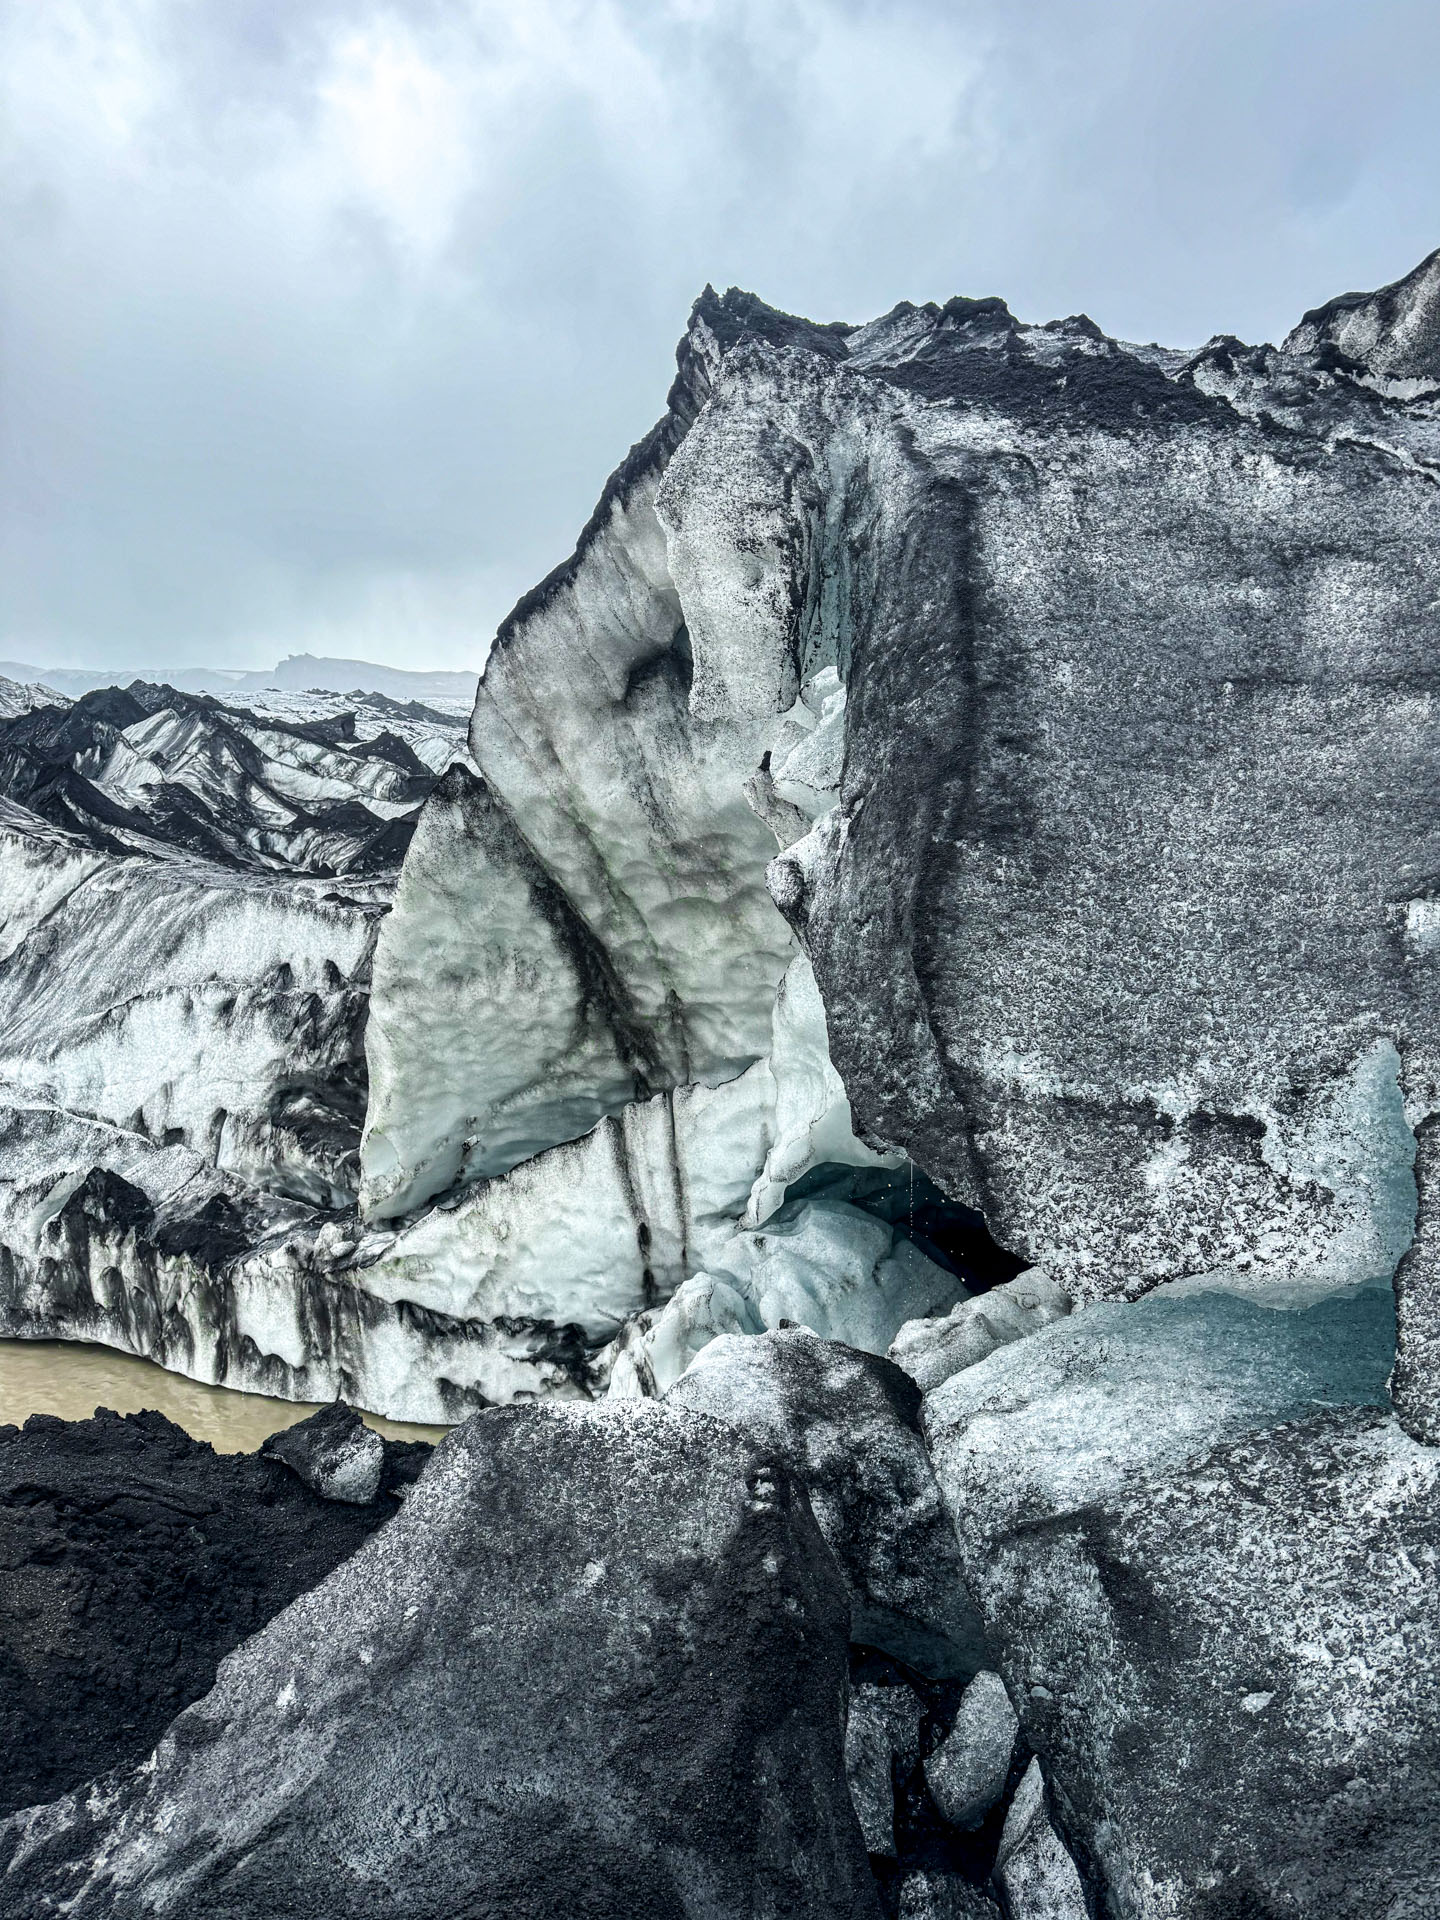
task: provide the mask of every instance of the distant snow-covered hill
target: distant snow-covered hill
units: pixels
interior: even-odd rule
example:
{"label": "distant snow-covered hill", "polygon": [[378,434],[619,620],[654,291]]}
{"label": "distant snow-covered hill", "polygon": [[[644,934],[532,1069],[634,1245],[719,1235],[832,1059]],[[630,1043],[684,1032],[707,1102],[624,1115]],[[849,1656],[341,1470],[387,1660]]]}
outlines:
{"label": "distant snow-covered hill", "polygon": [[477,673],[443,670],[411,671],[358,660],[301,654],[288,656],[270,670],[235,670],[207,667],[42,668],[20,662],[0,662],[0,674],[20,683],[33,682],[73,698],[101,688],[127,686],[137,679],[166,684],[184,692],[250,696],[263,691],[345,694],[382,694],[397,701],[461,702],[467,714],[475,699]]}

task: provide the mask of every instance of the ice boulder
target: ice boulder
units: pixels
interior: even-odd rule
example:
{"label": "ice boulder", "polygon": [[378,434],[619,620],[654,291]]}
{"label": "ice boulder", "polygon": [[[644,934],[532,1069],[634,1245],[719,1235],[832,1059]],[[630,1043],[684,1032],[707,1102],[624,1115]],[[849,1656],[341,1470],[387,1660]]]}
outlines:
{"label": "ice boulder", "polygon": [[959,1371],[976,1363],[998,1347],[1024,1337],[1070,1312],[1070,1298],[1039,1268],[1032,1268],[982,1294],[959,1301],[946,1316],[911,1320],[900,1328],[889,1350],[889,1357],[913,1378],[922,1391],[929,1392]]}
{"label": "ice boulder", "polygon": [[310,1489],[324,1499],[362,1506],[375,1499],[385,1466],[385,1445],[379,1434],[366,1426],[354,1409],[337,1400],[306,1419],[269,1437],[261,1448],[264,1455],[277,1460],[294,1472]]}
{"label": "ice boulder", "polygon": [[925,1779],[939,1811],[949,1823],[965,1831],[977,1827],[1003,1795],[1009,1777],[1020,1727],[1002,1680],[994,1672],[982,1671],[967,1686],[953,1723],[941,1744],[925,1761]]}
{"label": "ice boulder", "polygon": [[665,1404],[711,1414],[770,1452],[806,1486],[817,1521],[839,1564],[851,1596],[851,1638],[901,1659],[925,1675],[971,1674],[982,1659],[982,1633],[969,1596],[956,1543],[920,1434],[920,1395],[907,1377],[885,1360],[796,1329],[751,1336],[721,1336],[707,1345],[667,1394]]}
{"label": "ice boulder", "polygon": [[1010,1920],[1089,1920],[1089,1909],[1076,1865],[1050,1820],[1039,1762],[1033,1758],[1008,1812],[997,1855],[994,1877]]}
{"label": "ice boulder", "polygon": [[913,1765],[918,1753],[923,1705],[910,1688],[901,1682],[889,1685],[863,1684],[852,1690],[846,1727],[845,1758],[851,1794],[870,1855],[896,1857],[897,1849],[894,1828],[896,1771],[906,1772]]}
{"label": "ice boulder", "polygon": [[[1127,1306],[1090,1306],[954,1376],[928,1397],[925,1416],[934,1458],[997,1662],[1081,1867],[1123,1920],[1207,1920],[1218,1910],[1358,1920],[1378,1912],[1422,1920],[1440,1883],[1440,1721],[1440,1456],[1405,1435],[1385,1400],[1394,1324],[1389,1293],[1371,1288],[1309,1304],[1267,1305],[1242,1293],[1185,1287]],[[1017,1846],[999,1879],[1014,1910],[1020,1887],[1066,1871],[1043,1836]]]}
{"label": "ice boulder", "polygon": [[702,1416],[640,1403],[596,1409],[526,1407],[482,1413],[445,1439],[398,1515],[353,1558],[244,1644],[137,1770],[16,1816],[0,1829],[0,1915],[15,1920],[187,1911],[215,1920],[269,1920],[282,1911],[323,1920],[441,1920],[462,1912],[538,1920],[563,1908],[611,1920],[694,1912],[878,1920],[877,1898],[844,1777],[847,1597],[799,1487],[745,1437]]}

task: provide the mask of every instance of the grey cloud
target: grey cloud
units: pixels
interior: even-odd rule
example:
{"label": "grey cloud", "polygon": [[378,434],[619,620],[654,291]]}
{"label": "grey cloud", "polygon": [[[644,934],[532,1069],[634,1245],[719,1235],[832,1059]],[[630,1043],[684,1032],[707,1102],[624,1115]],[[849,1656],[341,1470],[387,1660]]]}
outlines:
{"label": "grey cloud", "polygon": [[1426,0],[1382,0],[1368,8],[1280,0],[1092,0],[525,0],[248,0],[206,9],[171,0],[56,0],[3,14],[0,179],[0,514],[0,653],[59,664],[144,659],[262,664],[291,649],[367,654],[404,664],[471,664],[511,600],[567,549],[607,470],[660,408],[674,339],[701,284],[736,282],[814,317],[866,318],[901,299],[997,291],[1035,318],[1083,310],[1120,335],[1195,343],[1216,330],[1272,338],[1330,293],[1396,277],[1440,240],[1435,91],[1440,18]]}

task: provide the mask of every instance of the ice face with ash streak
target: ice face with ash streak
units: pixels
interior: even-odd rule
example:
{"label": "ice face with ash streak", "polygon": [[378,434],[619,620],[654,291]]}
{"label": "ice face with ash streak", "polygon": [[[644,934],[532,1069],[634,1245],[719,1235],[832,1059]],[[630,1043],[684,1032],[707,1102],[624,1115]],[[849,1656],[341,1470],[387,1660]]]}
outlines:
{"label": "ice face with ash streak", "polygon": [[147,1143],[184,1146],[252,1186],[331,1207],[344,1205],[354,1191],[355,1136],[365,1098],[361,1036],[372,951],[387,889],[371,880],[340,896],[324,881],[239,872],[189,858],[108,857],[15,807],[0,801],[0,1079],[7,1097],[120,1128]]}
{"label": "ice face with ash streak", "polygon": [[[0,1334],[101,1340],[210,1381],[328,1399],[353,1384],[367,1405],[428,1405],[444,1419],[477,1405],[492,1352],[538,1344],[362,1295],[346,1276],[366,1091],[363,1034],[374,946],[412,814],[440,768],[465,749],[456,717],[369,697],[348,709],[322,698],[307,716],[293,694],[271,698],[283,710],[263,718],[163,689],[142,687],[22,713],[0,726],[0,775],[26,802],[0,801]],[[375,866],[388,844],[392,870]]]}

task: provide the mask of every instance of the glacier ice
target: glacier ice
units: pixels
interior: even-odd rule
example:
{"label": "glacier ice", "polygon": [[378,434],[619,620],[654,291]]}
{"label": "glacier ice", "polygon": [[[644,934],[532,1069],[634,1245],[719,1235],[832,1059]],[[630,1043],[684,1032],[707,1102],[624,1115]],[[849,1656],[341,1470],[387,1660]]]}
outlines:
{"label": "glacier ice", "polygon": [[1007,1815],[994,1873],[1010,1920],[1088,1920],[1089,1909],[1076,1865],[1054,1828],[1046,1803],[1045,1786],[1038,1761],[1033,1758]]}
{"label": "glacier ice", "polygon": [[967,1686],[951,1728],[937,1748],[925,1760],[925,1779],[938,1808],[947,1821],[963,1830],[976,1828],[1004,1793],[1019,1735],[1019,1723],[1000,1675],[984,1669]]}
{"label": "glacier ice", "polygon": [[1298,1306],[1232,1290],[1222,1274],[1211,1291],[1199,1284],[1162,1288],[1133,1304],[1097,1303],[1050,1324],[949,1377],[926,1397],[925,1423],[933,1457],[953,1510],[978,1514],[981,1500],[994,1525],[1036,1510],[1069,1511],[1120,1489],[1135,1474],[1181,1463],[1221,1440],[1302,1417],[1320,1408],[1388,1405],[1386,1383],[1394,1353],[1394,1302],[1390,1289],[1372,1284]]}
{"label": "glacier ice", "polygon": [[0,739],[0,789],[12,800],[108,852],[160,853],[180,849],[224,866],[323,875],[384,872],[398,865],[435,774],[465,752],[461,728],[452,715],[361,693],[347,703],[272,694],[254,709],[139,682],[9,716]]}
{"label": "glacier ice", "polygon": [[954,1273],[927,1258],[905,1234],[884,1220],[842,1200],[804,1197],[787,1203],[758,1229],[735,1233],[716,1248],[709,1269],[691,1275],[662,1307],[637,1314],[618,1339],[610,1364],[610,1394],[619,1397],[666,1391],[710,1340],[720,1334],[753,1333],[794,1325],[868,1353],[883,1354],[904,1321],[947,1308],[964,1289]]}
{"label": "glacier ice", "polygon": [[[4,892],[17,917],[12,976],[88,944],[89,1010],[63,1028],[18,1008],[5,1070],[26,1104],[133,1134],[101,1167],[133,1182],[138,1157],[182,1148],[238,1186],[197,1200],[236,1209],[221,1291],[237,1299],[296,1289],[336,1303],[349,1345],[271,1305],[240,1341],[188,1338],[237,1379],[341,1372],[397,1415],[479,1395],[658,1391],[715,1333],[797,1322],[879,1351],[911,1320],[962,1306],[954,1327],[980,1325],[969,1279],[861,1193],[860,1179],[917,1167],[1076,1302],[1124,1299],[1205,1274],[1320,1291],[1388,1278],[1412,1236],[1415,1135],[1440,1108],[1432,1029],[1430,710],[1410,688],[1433,621],[1432,407],[1411,391],[1431,266],[1403,285],[1309,317],[1281,349],[1130,350],[1080,318],[1035,328],[994,300],[901,308],[863,328],[811,326],[735,292],[697,302],[663,418],[613,475],[573,555],[525,597],[495,637],[463,748],[442,713],[304,709],[290,693],[241,707],[142,686],[4,720],[0,786],[31,816]],[[185,929],[161,993],[123,996],[144,944],[98,910],[163,870]],[[1423,1179],[1418,1250],[1403,1273],[1398,1400],[1421,1430],[1440,1291],[1428,1277]],[[97,1297],[66,1320],[48,1257],[24,1254],[14,1297],[50,1298],[44,1325],[105,1327]],[[259,985],[230,977],[268,960],[271,918],[296,951]],[[857,1185],[815,1189],[821,1168],[853,1169]]]}
{"label": "glacier ice", "polygon": [[817,1522],[840,1567],[851,1599],[851,1638],[867,1647],[880,1649],[929,1679],[971,1675],[983,1661],[983,1634],[967,1593],[964,1570],[919,1429],[920,1393],[884,1359],[794,1328],[752,1336],[712,1338],[665,1396],[665,1404],[704,1413],[740,1429],[804,1484]]}
{"label": "glacier ice", "polygon": [[972,1366],[1000,1346],[1022,1338],[1070,1312],[1070,1299],[1040,1268],[1031,1268],[975,1297],[960,1299],[946,1315],[908,1321],[899,1328],[888,1354],[927,1394],[964,1367]]}
{"label": "glacier ice", "polygon": [[344,1205],[355,1192],[356,1136],[364,1102],[363,1025],[371,959],[385,894],[377,883],[356,881],[342,895],[323,880],[242,872],[191,858],[105,857],[72,834],[0,802],[0,1085],[5,1097],[110,1124],[157,1145],[183,1145],[249,1184],[329,1206]]}
{"label": "glacier ice", "polygon": [[[1418,795],[1428,748],[1420,717],[1366,692],[1349,733],[1338,719],[1358,672],[1343,595],[1365,578],[1380,626],[1411,589],[1363,570],[1390,519],[1429,568],[1434,547],[1424,501],[1404,463],[1362,498],[1331,427],[1370,405],[1294,340],[1274,368],[1220,396],[1225,356],[1130,352],[1081,320],[1027,328],[996,301],[906,308],[863,330],[811,329],[737,295],[697,306],[665,420],[616,475],[575,552],[505,623],[483,677],[470,741],[486,801],[446,789],[430,805],[445,878],[405,896],[379,940],[362,1204],[376,1223],[637,1111],[683,1086],[773,1077],[777,1130],[728,1250],[688,1238],[679,1264],[651,1263],[658,1299],[636,1298],[610,1367],[617,1392],[663,1383],[715,1330],[793,1318],[866,1342],[876,1331],[821,1306],[801,1244],[828,1216],[784,1213],[816,1162],[846,1160],[828,1126],[893,1168],[904,1150],[1074,1299],[1132,1298],[1161,1282],[1225,1270],[1306,1289],[1388,1278],[1411,1236],[1413,1122],[1427,1111],[1426,1057],[1407,1009],[1430,977],[1380,931],[1364,784],[1391,735],[1404,742]],[[765,889],[800,936],[831,1031],[824,1051],[784,1053],[783,1001],[798,985]],[[1321,794],[1338,725],[1350,756],[1334,829],[1318,821],[1303,846],[1283,827],[1295,796]],[[1292,430],[1331,465],[1288,460],[1257,426],[1265,382],[1304,399]],[[1315,676],[1295,695],[1274,680],[1267,647],[1298,630],[1314,637]],[[1232,639],[1230,525],[1243,527],[1257,637]],[[1409,873],[1430,828],[1398,801],[1373,830]],[[1355,889],[1353,913],[1303,891],[1312,847]],[[1413,456],[1429,419],[1396,403],[1384,429]],[[1138,708],[1122,633],[1134,630],[1155,653]],[[1076,580],[1110,596],[1077,653]],[[1292,578],[1275,556],[1297,540],[1325,553],[1344,552]],[[478,1009],[495,991],[516,1042],[488,1046]],[[1092,967],[1076,949],[1093,923],[1126,959]],[[1244,744],[1263,723],[1269,758],[1257,783]],[[426,961],[440,950],[446,984],[426,1005]],[[1166,797],[1135,817],[1137,778]],[[555,889],[538,906],[529,860]],[[444,931],[427,917],[445,888]]]}

